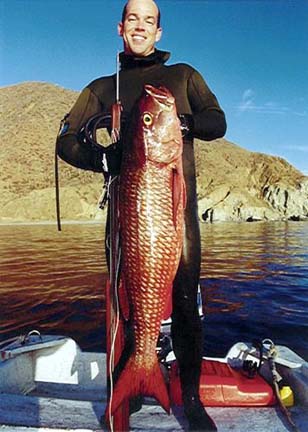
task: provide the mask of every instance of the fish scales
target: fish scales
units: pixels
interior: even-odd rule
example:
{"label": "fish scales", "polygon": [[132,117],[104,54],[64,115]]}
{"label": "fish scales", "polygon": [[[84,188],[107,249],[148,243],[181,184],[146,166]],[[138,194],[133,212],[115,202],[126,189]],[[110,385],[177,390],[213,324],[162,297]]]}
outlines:
{"label": "fish scales", "polygon": [[115,411],[123,399],[141,394],[155,397],[168,412],[169,410],[169,399],[166,387],[156,354],[156,347],[161,325],[171,293],[172,285],[177,269],[182,249],[184,222],[185,188],[182,165],[182,155],[183,145],[180,127],[173,96],[166,88],[155,88],[146,84],[143,94],[136,107],[129,129],[130,133],[124,138],[123,158],[120,179],[120,215],[122,258],[122,269],[121,278],[124,284],[130,306],[134,333],[134,350],[118,379],[110,402],[111,412]]}
{"label": "fish scales", "polygon": [[[161,321],[165,306],[161,299],[168,295],[167,290],[170,288],[178,262],[180,247],[174,254],[174,247],[177,241],[177,234],[172,221],[172,198],[171,194],[172,170],[163,172],[155,166],[150,166],[143,172],[133,173],[127,172],[127,184],[133,185],[139,196],[137,201],[134,194],[125,194],[123,189],[123,201],[121,205],[123,219],[122,236],[122,242],[123,254],[126,258],[124,265],[125,279],[129,281],[131,300],[132,305],[138,304],[136,311],[138,318],[135,322],[136,329],[135,334],[136,346],[140,352],[142,361],[144,357],[144,343],[150,339],[155,349],[160,325],[159,319],[154,319],[153,314],[155,313]],[[131,242],[134,237],[138,243],[138,248],[134,249]],[[153,358],[153,346],[149,350]],[[151,295],[148,294],[151,287]]]}

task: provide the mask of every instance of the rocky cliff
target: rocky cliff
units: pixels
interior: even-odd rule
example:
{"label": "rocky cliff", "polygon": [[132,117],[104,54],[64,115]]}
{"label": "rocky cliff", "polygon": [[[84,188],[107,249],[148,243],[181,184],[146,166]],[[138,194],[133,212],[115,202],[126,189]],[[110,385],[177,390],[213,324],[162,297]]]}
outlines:
{"label": "rocky cliff", "polygon": [[[0,188],[0,221],[5,222],[55,221],[54,162],[54,146],[60,120],[73,104],[79,94],[50,84],[35,82],[0,88],[0,105],[1,125],[0,132],[1,144],[0,161],[1,165]],[[210,142],[196,141],[195,146],[199,208],[200,219],[208,222],[223,221],[247,221],[262,220],[303,219],[308,217],[308,178],[281,158],[248,151],[223,139]],[[100,196],[103,182],[102,175],[76,169],[59,160],[61,193],[61,212],[63,220],[103,220],[106,214],[98,209],[97,203]],[[107,141],[107,135],[103,133],[103,141]]]}
{"label": "rocky cliff", "polygon": [[308,177],[306,177],[287,162],[281,158],[248,151],[224,140],[218,140],[208,143],[198,142],[196,147],[197,161],[199,200],[199,207],[200,217],[205,221],[253,221],[264,220],[305,219],[308,215]]}

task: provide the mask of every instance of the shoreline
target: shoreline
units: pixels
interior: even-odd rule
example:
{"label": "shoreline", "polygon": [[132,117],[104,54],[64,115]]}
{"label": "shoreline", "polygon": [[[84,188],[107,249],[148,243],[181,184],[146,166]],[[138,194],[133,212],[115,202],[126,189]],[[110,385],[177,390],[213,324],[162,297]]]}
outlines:
{"label": "shoreline", "polygon": [[[225,223],[226,224],[248,224],[271,223],[291,223],[308,222],[308,218],[303,218],[298,220],[290,219],[263,220],[256,220],[250,221],[244,220],[240,221],[232,220],[225,220],[210,222],[199,220],[199,224],[203,226],[209,225],[208,226]],[[50,221],[0,221],[0,226],[26,226],[41,225],[50,226],[55,225],[53,226],[57,227],[57,221]],[[61,226],[64,225],[105,225],[107,220],[103,219],[101,220],[65,220],[61,221]]]}
{"label": "shoreline", "polygon": [[[18,226],[45,225],[53,225],[57,227],[57,221],[0,221],[0,226],[13,226],[20,225]],[[93,220],[63,220],[62,222],[61,220],[61,225],[75,225],[79,224],[86,225],[103,225],[105,224],[105,220],[101,220],[97,221]]]}

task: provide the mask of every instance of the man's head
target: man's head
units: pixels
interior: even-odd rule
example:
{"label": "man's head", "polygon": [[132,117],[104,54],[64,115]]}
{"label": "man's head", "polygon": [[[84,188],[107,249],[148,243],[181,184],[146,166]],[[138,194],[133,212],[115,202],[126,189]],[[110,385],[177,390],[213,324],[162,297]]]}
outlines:
{"label": "man's head", "polygon": [[149,55],[155,50],[155,43],[159,41],[161,37],[162,31],[160,27],[160,12],[156,4],[153,0],[129,0],[124,7],[122,15],[122,22],[119,23],[118,28],[118,33],[123,39],[125,54],[134,55],[142,57]]}

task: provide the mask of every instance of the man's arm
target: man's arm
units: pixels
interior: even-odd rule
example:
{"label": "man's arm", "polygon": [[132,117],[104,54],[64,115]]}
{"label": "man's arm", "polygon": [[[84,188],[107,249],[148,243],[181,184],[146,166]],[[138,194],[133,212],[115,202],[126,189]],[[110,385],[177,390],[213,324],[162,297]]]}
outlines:
{"label": "man's arm", "polygon": [[84,137],[81,131],[88,119],[102,110],[101,105],[97,97],[89,88],[85,88],[82,92],[65,120],[64,124],[57,139],[57,151],[59,156],[68,163],[78,168],[99,172],[103,171],[102,159],[103,159],[104,150],[99,148],[99,146],[93,148],[90,144],[83,141]]}
{"label": "man's arm", "polygon": [[224,112],[220,107],[216,98],[209,88],[200,74],[194,69],[188,81],[188,95],[193,114],[193,135],[197,138],[208,141],[223,137],[226,131],[226,121]]}

